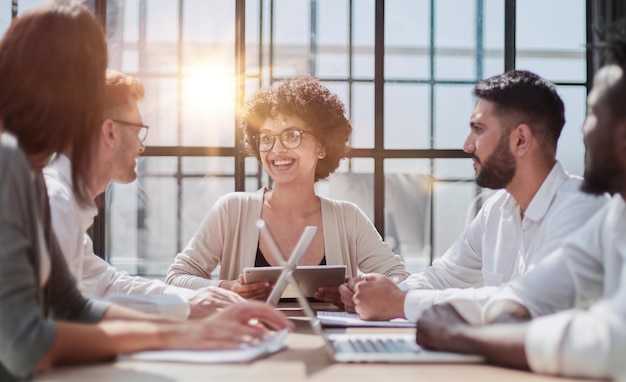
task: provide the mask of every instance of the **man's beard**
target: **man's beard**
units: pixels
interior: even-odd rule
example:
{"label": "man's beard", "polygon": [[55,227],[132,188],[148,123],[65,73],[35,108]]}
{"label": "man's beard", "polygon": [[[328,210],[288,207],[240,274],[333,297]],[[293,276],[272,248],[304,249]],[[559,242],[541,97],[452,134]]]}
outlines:
{"label": "man's beard", "polygon": [[478,157],[473,156],[482,167],[476,177],[476,182],[479,186],[494,189],[499,189],[504,188],[510,183],[514,176],[516,171],[516,164],[515,159],[510,150],[508,145],[510,134],[505,134],[500,139],[496,147],[489,157],[485,161],[483,165]]}
{"label": "man's beard", "polygon": [[602,152],[604,153],[601,159],[592,159],[593,155],[592,151],[588,149],[586,153],[586,162],[584,174],[584,179],[580,189],[584,192],[595,195],[600,195],[607,192],[612,194],[621,191],[622,172],[617,163],[615,156],[608,145]]}

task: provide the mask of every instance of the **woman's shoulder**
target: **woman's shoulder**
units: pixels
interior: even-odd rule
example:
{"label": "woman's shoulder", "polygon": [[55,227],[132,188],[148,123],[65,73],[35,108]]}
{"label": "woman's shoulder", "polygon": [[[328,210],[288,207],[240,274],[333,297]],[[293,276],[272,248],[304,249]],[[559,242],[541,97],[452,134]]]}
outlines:
{"label": "woman's shoulder", "polygon": [[363,210],[356,204],[350,201],[334,199],[325,197],[319,196],[323,209],[329,209],[333,210],[336,214],[353,214],[364,215]]}
{"label": "woman's shoulder", "polygon": [[220,197],[216,203],[216,206],[225,206],[248,205],[258,203],[262,203],[263,199],[263,189],[253,192],[230,192],[225,194]]}
{"label": "woman's shoulder", "polygon": [[0,177],[4,178],[8,176],[13,176],[18,175],[27,177],[30,172],[30,167],[25,154],[19,146],[17,139],[11,134],[7,132],[0,133]]}

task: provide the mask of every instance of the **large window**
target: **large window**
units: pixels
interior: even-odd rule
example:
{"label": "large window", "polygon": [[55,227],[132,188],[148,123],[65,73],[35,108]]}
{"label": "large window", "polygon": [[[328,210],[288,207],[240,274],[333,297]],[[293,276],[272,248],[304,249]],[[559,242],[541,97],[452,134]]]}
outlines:
{"label": "large window", "polygon": [[[352,152],[335,174],[317,184],[318,194],[357,202],[414,272],[444,253],[488,194],[474,184],[472,164],[461,149],[468,130],[468,120],[475,103],[470,91],[476,82],[514,67],[533,71],[555,82],[566,105],[567,122],[559,146],[558,156],[570,173],[583,173],[582,121],[584,117],[587,78],[586,41],[586,1],[580,0],[357,0],[107,0],[106,5],[107,34],[109,39],[110,67],[141,77],[148,93],[141,107],[145,122],[151,126],[146,151],[139,163],[140,179],[129,185],[112,184],[106,192],[105,229],[96,234],[112,264],[134,273],[162,276],[178,251],[182,250],[215,200],[229,191],[253,191],[271,182],[253,158],[246,158],[240,153],[235,113],[245,98],[258,88],[301,74],[314,74],[344,101],[353,124]],[[10,1],[0,0],[0,32],[8,26]],[[38,1],[19,1],[18,13]],[[104,0],[91,0],[97,9]]]}

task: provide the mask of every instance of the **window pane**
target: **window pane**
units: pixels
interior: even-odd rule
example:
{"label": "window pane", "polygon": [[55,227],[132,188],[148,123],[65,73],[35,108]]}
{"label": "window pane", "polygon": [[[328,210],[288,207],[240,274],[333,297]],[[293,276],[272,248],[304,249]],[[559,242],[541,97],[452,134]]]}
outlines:
{"label": "window pane", "polygon": [[425,0],[393,0],[385,2],[385,78],[429,78],[430,68],[428,56],[430,36],[429,24],[429,2]]}
{"label": "window pane", "polygon": [[430,98],[429,87],[424,85],[404,84],[387,84],[385,87],[385,149],[428,148],[430,145]]}
{"label": "window pane", "polygon": [[146,145],[161,145],[166,146],[179,144],[178,139],[177,97],[178,91],[176,78],[143,78],[146,96],[140,104],[144,121],[151,127],[146,141]]}
{"label": "window pane", "polygon": [[474,79],[476,75],[476,60],[475,56],[476,40],[476,11],[475,7],[476,1],[472,0],[437,0],[434,11],[435,17],[435,76],[440,79]]}
{"label": "window pane", "polygon": [[[517,52],[516,67],[533,71],[554,81],[585,81],[586,75],[585,55],[586,33],[584,26],[586,22],[585,1],[559,0],[546,1],[538,0],[517,1],[516,46]],[[567,17],[563,17],[563,9],[567,9]]]}
{"label": "window pane", "polygon": [[570,173],[582,176],[584,172],[584,161],[585,149],[583,141],[582,127],[585,117],[586,108],[582,106],[586,104],[586,88],[582,86],[559,86],[558,91],[565,105],[565,111],[566,123],[561,134],[558,144],[557,159],[562,162],[565,169]]}
{"label": "window pane", "polygon": [[354,51],[353,64],[353,77],[358,78],[373,79],[374,75],[374,54],[375,28],[371,27],[375,24],[375,0],[360,0],[358,1],[353,1],[353,46]]}
{"label": "window pane", "polygon": [[[189,178],[183,179],[182,210],[182,228],[181,247],[177,252],[183,249],[200,226],[202,221],[216,201],[225,194],[233,191],[234,178],[230,177],[216,177],[207,176],[200,178]],[[168,260],[173,263],[173,256]]]}
{"label": "window pane", "polygon": [[473,217],[474,211],[472,207],[472,200],[476,194],[476,187],[474,183],[458,182],[435,182],[434,185],[433,203],[434,255],[437,258],[444,254],[447,249],[452,245],[465,228],[468,215],[470,221]]}
{"label": "window pane", "polygon": [[274,75],[280,77],[292,77],[299,74],[309,73],[310,24],[310,12],[308,0],[276,0],[274,7]]}
{"label": "window pane", "polygon": [[439,180],[454,179],[474,180],[475,172],[473,168],[473,161],[469,158],[464,159],[435,159],[433,165],[435,179]]}
{"label": "window pane", "polygon": [[317,2],[317,27],[316,34],[317,44],[316,67],[315,74],[320,77],[327,78],[348,78],[349,70],[348,66],[349,62],[348,55],[349,37],[349,25],[348,4],[347,0],[322,0]]}
{"label": "window pane", "polygon": [[430,243],[431,195],[432,178],[430,174],[430,159],[386,159],[385,164],[385,240],[391,245],[395,253],[400,254],[410,271],[415,272],[422,269],[430,263],[431,242]]}
{"label": "window pane", "polygon": [[176,178],[162,170],[172,168],[175,164],[176,158],[163,158],[152,165],[162,165],[155,168],[150,167],[143,164],[145,158],[140,158],[139,168],[145,167],[138,180],[126,185],[112,183],[107,190],[107,202],[108,206],[107,225],[109,232],[107,246],[107,257],[113,265],[128,272],[152,275],[164,275],[168,267],[177,251],[177,230],[176,211],[178,207],[176,202]]}
{"label": "window pane", "polygon": [[355,83],[353,86],[352,114],[353,130],[351,138],[351,146],[355,148],[370,148],[374,146],[374,88],[373,84],[363,83]]}
{"label": "window pane", "polygon": [[3,36],[10,24],[12,20],[11,8],[11,4],[12,0],[0,0],[0,36]]}
{"label": "window pane", "polygon": [[476,102],[471,93],[474,85],[439,85],[435,87],[435,106],[434,113],[435,129],[434,148],[457,149],[462,149],[464,141],[469,132],[469,119]]}

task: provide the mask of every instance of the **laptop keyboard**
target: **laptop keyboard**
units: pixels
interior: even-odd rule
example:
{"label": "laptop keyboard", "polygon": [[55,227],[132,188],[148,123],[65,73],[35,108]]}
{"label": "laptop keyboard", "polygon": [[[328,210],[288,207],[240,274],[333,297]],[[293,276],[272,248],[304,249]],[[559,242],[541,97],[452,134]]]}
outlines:
{"label": "laptop keyboard", "polygon": [[334,342],[334,346],[340,351],[344,352],[346,351],[360,353],[385,353],[408,352],[413,352],[417,349],[414,344],[403,339],[369,339],[352,338]]}

